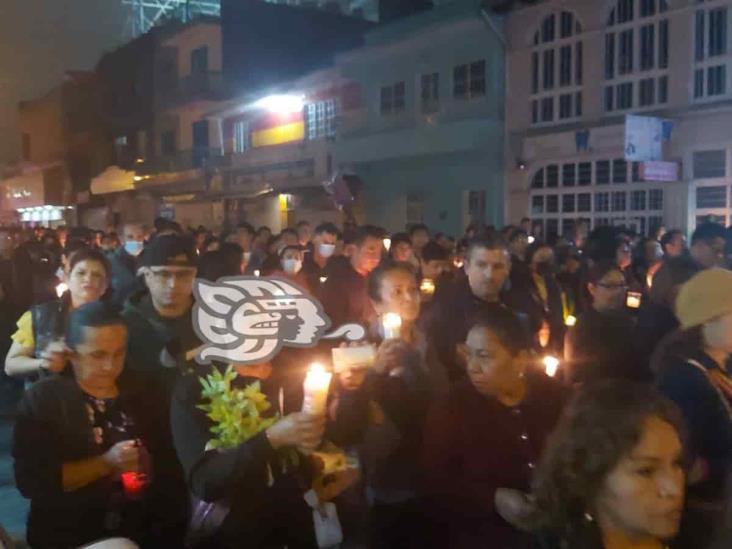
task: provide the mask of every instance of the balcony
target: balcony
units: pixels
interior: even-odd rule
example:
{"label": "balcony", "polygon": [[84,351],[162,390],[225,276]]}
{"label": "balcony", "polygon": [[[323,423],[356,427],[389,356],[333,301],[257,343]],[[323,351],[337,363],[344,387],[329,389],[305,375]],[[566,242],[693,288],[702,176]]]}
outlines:
{"label": "balcony", "polygon": [[141,176],[158,174],[163,173],[171,173],[202,169],[207,167],[218,166],[223,159],[221,148],[199,148],[197,149],[177,152],[171,155],[166,155],[145,160],[143,163],[137,164],[136,171]]}
{"label": "balcony", "polygon": [[186,103],[203,100],[215,101],[224,99],[227,93],[223,75],[221,72],[206,72],[187,75],[179,79],[167,89],[160,90],[159,101],[160,105],[167,108],[174,107]]}

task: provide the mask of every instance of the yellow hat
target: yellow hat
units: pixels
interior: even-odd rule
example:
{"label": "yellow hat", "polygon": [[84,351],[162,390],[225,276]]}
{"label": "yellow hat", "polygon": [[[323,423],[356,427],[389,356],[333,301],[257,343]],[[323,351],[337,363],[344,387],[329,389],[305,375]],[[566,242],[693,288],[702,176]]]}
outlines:
{"label": "yellow hat", "polygon": [[683,330],[704,324],[714,319],[732,312],[732,271],[716,268],[703,271],[697,274],[685,284],[682,287],[676,300],[676,314]]}

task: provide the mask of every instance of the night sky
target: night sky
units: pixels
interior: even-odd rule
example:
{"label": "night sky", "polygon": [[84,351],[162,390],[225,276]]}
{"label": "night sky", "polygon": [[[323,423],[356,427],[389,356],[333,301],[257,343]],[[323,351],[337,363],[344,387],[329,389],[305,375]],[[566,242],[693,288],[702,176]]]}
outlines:
{"label": "night sky", "polygon": [[16,124],[17,102],[43,94],[61,80],[65,71],[71,69],[91,70],[103,52],[112,49],[124,41],[126,13],[121,0],[0,0],[0,162],[16,159],[19,154],[19,139]]}

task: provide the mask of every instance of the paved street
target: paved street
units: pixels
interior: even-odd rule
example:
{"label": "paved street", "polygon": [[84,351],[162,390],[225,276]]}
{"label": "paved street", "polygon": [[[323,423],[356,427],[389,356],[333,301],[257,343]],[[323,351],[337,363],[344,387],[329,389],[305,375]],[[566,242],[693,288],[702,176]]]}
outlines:
{"label": "paved street", "polygon": [[14,485],[12,461],[10,454],[12,427],[12,422],[9,417],[15,407],[19,392],[0,381],[0,524],[15,538],[21,539],[24,537],[25,523],[28,505],[26,500],[19,494]]}

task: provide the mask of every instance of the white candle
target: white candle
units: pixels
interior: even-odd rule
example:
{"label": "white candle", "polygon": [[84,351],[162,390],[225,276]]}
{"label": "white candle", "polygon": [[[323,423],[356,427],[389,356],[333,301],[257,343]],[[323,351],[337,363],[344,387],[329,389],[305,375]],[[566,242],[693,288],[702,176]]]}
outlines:
{"label": "white candle", "polygon": [[420,287],[421,292],[426,295],[433,295],[435,291],[435,285],[432,279],[426,278],[422,280]]}
{"label": "white candle", "polygon": [[57,285],[55,289],[58,297],[61,298],[64,293],[69,289],[68,285],[64,282],[62,282]]}
{"label": "white candle", "polygon": [[332,376],[321,364],[313,363],[307,373],[304,384],[304,389],[303,412],[315,416],[320,416],[325,415],[326,411],[328,392]]}
{"label": "white candle", "polygon": [[397,313],[387,313],[383,315],[382,322],[384,339],[386,340],[399,338],[401,334],[402,318]]}
{"label": "white candle", "polygon": [[627,307],[631,308],[636,309],[640,308],[642,295],[637,292],[628,292],[627,297],[626,303]]}
{"label": "white candle", "polygon": [[391,239],[389,238],[384,238],[383,241],[383,245],[387,252],[390,250],[391,244]]}
{"label": "white candle", "polygon": [[556,374],[560,363],[559,359],[553,356],[545,356],[543,360],[546,375],[553,378]]}

